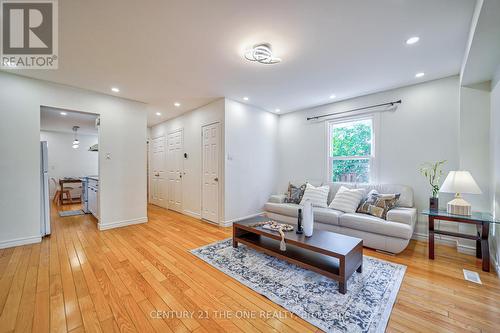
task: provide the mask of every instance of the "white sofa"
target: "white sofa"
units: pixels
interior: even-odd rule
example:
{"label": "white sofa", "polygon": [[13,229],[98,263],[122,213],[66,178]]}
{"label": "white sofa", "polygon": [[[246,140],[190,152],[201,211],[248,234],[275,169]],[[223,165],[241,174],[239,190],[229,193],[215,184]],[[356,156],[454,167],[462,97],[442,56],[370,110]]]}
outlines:
{"label": "white sofa", "polygon": [[[314,207],[314,229],[327,230],[363,239],[363,246],[371,248],[398,254],[406,248],[412,236],[417,219],[417,211],[414,206],[413,191],[409,186],[392,184],[367,184],[333,183],[330,187],[328,202],[329,204],[341,185],[351,188],[365,188],[365,194],[374,189],[381,193],[400,193],[401,195],[396,207],[387,213],[387,221],[370,215],[357,213],[350,214],[329,208]],[[301,206],[297,204],[284,203],[285,195],[273,195],[265,205],[266,214],[270,218],[293,224],[297,223],[298,210]]]}

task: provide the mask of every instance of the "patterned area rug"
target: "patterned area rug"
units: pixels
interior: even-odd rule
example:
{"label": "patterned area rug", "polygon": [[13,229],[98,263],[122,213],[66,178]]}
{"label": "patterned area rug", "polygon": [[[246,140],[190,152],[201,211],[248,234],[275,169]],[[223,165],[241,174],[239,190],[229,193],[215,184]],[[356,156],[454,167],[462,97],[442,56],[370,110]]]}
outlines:
{"label": "patterned area rug", "polygon": [[257,292],[314,325],[327,332],[384,332],[395,300],[407,266],[391,263],[364,255],[363,273],[355,273],[348,281],[348,290],[345,295],[338,293],[338,282],[324,276],[254,250],[242,244],[236,249],[232,248],[231,239],[226,239],[191,251],[193,254]]}
{"label": "patterned area rug", "polygon": [[58,212],[60,217],[65,217],[74,216],[82,215],[86,214],[82,211],[84,210],[73,210],[69,211],[60,211]]}

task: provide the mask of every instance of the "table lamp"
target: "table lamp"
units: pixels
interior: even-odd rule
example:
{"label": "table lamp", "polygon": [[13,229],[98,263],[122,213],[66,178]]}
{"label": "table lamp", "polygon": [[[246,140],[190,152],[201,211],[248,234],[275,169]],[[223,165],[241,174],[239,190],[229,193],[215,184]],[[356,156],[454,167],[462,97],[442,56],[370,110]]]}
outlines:
{"label": "table lamp", "polygon": [[474,194],[481,194],[482,192],[470,173],[467,171],[450,171],[440,189],[440,192],[451,193],[455,193],[455,198],[447,203],[447,212],[451,214],[462,215],[471,215],[471,205],[461,197],[461,193]]}

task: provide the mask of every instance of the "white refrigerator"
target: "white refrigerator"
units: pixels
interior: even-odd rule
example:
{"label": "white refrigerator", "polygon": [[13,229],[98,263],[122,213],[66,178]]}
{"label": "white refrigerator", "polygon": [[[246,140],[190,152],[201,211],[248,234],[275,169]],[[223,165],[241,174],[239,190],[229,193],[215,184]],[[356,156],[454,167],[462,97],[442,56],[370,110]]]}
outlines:
{"label": "white refrigerator", "polygon": [[40,168],[41,190],[41,204],[40,227],[41,236],[50,235],[51,231],[50,220],[50,204],[49,187],[48,164],[48,149],[46,141],[41,141],[41,163]]}

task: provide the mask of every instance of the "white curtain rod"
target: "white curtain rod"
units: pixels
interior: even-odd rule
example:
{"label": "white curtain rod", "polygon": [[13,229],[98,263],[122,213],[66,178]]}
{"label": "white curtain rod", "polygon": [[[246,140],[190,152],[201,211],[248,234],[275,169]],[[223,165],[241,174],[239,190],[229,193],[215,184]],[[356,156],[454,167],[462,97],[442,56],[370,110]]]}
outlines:
{"label": "white curtain rod", "polygon": [[370,109],[383,106],[394,106],[402,103],[402,102],[401,98],[400,100],[374,105],[362,107],[345,111],[333,113],[322,115],[311,117],[307,117],[306,120],[315,120],[326,117],[332,116],[336,116],[347,113],[369,109]]}

